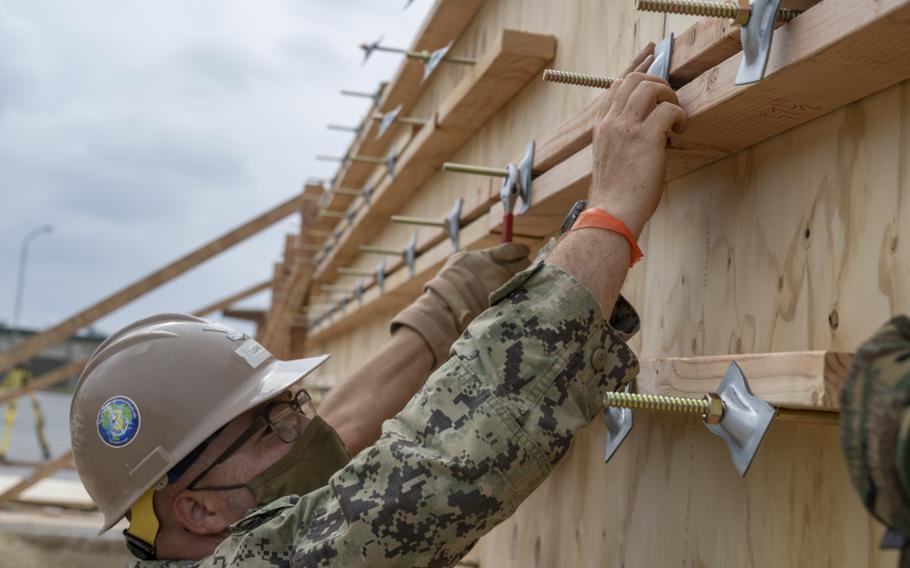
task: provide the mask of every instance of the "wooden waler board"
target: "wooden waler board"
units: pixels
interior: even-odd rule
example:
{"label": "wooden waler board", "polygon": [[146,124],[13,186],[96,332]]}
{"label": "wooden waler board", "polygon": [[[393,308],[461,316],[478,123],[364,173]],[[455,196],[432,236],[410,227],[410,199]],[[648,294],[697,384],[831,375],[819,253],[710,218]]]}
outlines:
{"label": "wooden waler board", "polygon": [[[883,79],[906,71],[906,48],[877,31],[865,50],[857,35],[847,54],[819,48],[818,61],[844,56],[849,77],[814,76],[815,59],[766,86],[780,91],[753,100],[748,89],[741,96],[758,111],[711,125],[713,104],[730,117],[728,102],[698,99],[730,78],[731,61],[694,76],[685,93],[697,113],[706,108],[696,128],[708,133],[703,148],[690,148],[690,161],[676,149],[670,172],[677,172],[642,240],[647,259],[631,271],[623,292],[642,314],[642,329],[632,342],[652,380],[659,369],[680,367],[654,361],[660,358],[793,352],[811,353],[812,377],[844,371],[838,352],[850,353],[892,315],[906,311],[910,302],[910,238],[901,227],[910,225],[910,83]],[[602,463],[605,430],[599,419],[577,437],[569,454],[515,515],[483,538],[469,557],[483,567],[568,566],[895,566],[897,554],[877,550],[884,529],[867,514],[848,479],[839,444],[839,430],[830,426],[783,422],[774,424],[747,477],[739,478],[722,443],[695,419],[638,412],[632,433],[609,464]],[[454,43],[453,55],[481,56],[506,29],[556,36],[558,47],[553,67],[601,74],[617,73],[647,42],[689,29],[698,19],[636,12],[633,0],[487,0]],[[531,139],[542,140],[584,110],[596,91],[532,81],[443,160],[499,166],[515,159]],[[341,380],[387,340],[389,317],[420,292],[419,282],[392,275],[382,296],[377,290],[336,320],[295,335],[295,355],[334,354],[314,380],[324,385]],[[478,208],[499,182],[439,172],[422,183],[395,213],[441,218],[459,195]],[[873,11],[900,4],[900,0],[825,0],[806,24],[784,26],[778,36],[779,59],[862,18],[846,6]],[[407,113],[412,116],[430,117],[473,70],[449,65],[439,70]],[[351,241],[396,248],[407,243],[412,227],[370,224]],[[417,279],[427,279],[450,251],[432,229],[419,231],[424,256]],[[465,233],[473,248],[497,242],[495,216],[477,208]],[[836,383],[815,382],[804,403],[819,410],[837,408]],[[536,238],[553,231],[560,207],[533,213]],[[550,180],[568,169],[589,140],[550,163]],[[888,16],[890,26],[907,30],[903,44],[910,44],[910,18],[906,10]],[[323,272],[317,266],[313,281],[353,286],[356,279]],[[378,257],[353,254],[343,265],[373,269]],[[830,97],[801,96],[831,80]],[[837,102],[848,84],[863,96]],[[786,374],[776,370],[775,388],[787,390]],[[419,144],[419,135],[399,134],[400,144]],[[726,89],[729,101],[742,93]],[[869,72],[855,72],[861,62]]]}

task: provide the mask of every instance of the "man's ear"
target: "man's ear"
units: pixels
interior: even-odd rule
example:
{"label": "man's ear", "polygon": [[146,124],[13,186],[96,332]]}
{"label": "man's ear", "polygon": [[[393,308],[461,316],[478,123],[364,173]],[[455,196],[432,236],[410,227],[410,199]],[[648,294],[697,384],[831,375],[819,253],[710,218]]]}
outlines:
{"label": "man's ear", "polygon": [[203,536],[223,533],[231,523],[226,514],[227,508],[223,499],[215,492],[182,490],[172,499],[172,509],[175,520],[188,531],[194,534]]}

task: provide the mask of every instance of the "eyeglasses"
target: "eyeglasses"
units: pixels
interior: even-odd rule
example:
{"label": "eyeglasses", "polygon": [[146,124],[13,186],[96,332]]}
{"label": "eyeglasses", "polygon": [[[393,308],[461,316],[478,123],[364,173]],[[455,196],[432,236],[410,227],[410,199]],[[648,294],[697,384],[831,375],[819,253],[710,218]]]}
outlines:
{"label": "eyeglasses", "polygon": [[[188,484],[187,489],[192,490],[225,490],[241,488],[246,485],[217,486],[196,488],[196,484],[215,467],[228,459],[251,438],[264,429],[272,429],[283,443],[290,444],[299,439],[307,425],[317,415],[310,395],[304,390],[298,390],[291,399],[277,401],[269,404],[260,412],[254,415],[252,422],[234,441],[230,446]],[[307,420],[301,421],[299,416],[303,416]]]}

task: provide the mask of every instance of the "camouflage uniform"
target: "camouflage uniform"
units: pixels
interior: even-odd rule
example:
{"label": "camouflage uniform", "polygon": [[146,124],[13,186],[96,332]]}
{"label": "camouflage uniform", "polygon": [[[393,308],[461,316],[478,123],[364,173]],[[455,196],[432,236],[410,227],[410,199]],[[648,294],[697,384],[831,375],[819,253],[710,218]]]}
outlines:
{"label": "camouflage uniform", "polygon": [[638,361],[624,341],[639,328],[637,313],[621,298],[608,325],[595,298],[565,270],[543,263],[543,253],[532,265],[491,296],[492,307],[477,318],[453,346],[451,358],[434,373],[401,413],[384,424],[381,438],[333,476],[328,486],[304,496],[287,496],[255,511],[231,527],[230,533],[211,556],[199,561],[136,562],[134,567],[369,566],[450,566],[462,558],[480,537],[506,518],[543,482],[568,449],[575,433],[601,413],[603,394],[629,382],[638,372]]}
{"label": "camouflage uniform", "polygon": [[[887,324],[858,350],[841,392],[842,426],[842,444],[851,478],[865,505],[880,521],[905,538],[895,546],[906,547],[906,537],[910,537],[910,428],[910,340],[910,319],[900,315]],[[902,566],[910,565],[910,557],[906,553]]]}

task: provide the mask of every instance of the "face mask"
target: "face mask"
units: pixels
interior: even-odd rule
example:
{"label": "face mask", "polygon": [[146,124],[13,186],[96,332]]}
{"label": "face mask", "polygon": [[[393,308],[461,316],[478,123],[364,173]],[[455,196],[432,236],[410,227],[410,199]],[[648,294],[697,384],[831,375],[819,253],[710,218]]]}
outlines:
{"label": "face mask", "polygon": [[341,469],[351,460],[343,443],[333,428],[321,418],[317,416],[307,426],[299,438],[285,456],[252,479],[246,486],[253,494],[258,505],[262,506],[287,495],[304,495],[325,486],[332,475]]}

